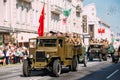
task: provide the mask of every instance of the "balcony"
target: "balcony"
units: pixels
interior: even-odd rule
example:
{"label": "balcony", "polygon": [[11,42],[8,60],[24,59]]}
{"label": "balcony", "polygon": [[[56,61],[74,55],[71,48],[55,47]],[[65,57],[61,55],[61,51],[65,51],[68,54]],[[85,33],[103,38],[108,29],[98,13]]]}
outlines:
{"label": "balcony", "polygon": [[62,13],[62,8],[57,5],[53,5],[55,4],[51,5],[51,11],[57,14],[58,14]]}
{"label": "balcony", "polygon": [[24,1],[30,3],[34,0],[22,0],[20,1]]}

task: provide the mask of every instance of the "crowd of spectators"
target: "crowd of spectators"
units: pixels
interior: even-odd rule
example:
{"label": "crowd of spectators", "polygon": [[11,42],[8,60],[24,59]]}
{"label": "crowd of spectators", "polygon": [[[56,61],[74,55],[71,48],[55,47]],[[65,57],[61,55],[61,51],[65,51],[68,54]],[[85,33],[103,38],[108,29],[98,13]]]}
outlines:
{"label": "crowd of spectators", "polygon": [[[23,58],[24,56],[29,54],[29,53],[28,49],[24,46],[21,47],[11,43],[12,42],[7,42],[9,43],[5,45],[1,45],[0,48],[0,63],[7,64],[5,65],[11,64],[22,63],[23,62]],[[80,35],[76,33],[68,33],[70,32],[66,33],[62,33],[58,31],[59,32],[55,32],[51,31],[50,32],[45,34],[44,36],[64,36],[65,38],[65,42],[69,43],[70,44],[79,45],[83,43],[82,40],[82,38],[80,38]],[[102,40],[94,39],[95,38],[91,39],[89,43],[92,44],[93,43],[97,44],[96,43],[104,45],[103,48],[107,50],[109,46],[110,43],[109,42],[107,39],[100,39]]]}
{"label": "crowd of spectators", "polygon": [[3,65],[14,64],[18,63],[22,63],[23,61],[23,59],[24,55],[28,55],[29,53],[28,49],[25,47],[24,46],[20,47],[11,43],[10,41],[7,45],[1,45],[0,48],[0,63],[3,63]]}

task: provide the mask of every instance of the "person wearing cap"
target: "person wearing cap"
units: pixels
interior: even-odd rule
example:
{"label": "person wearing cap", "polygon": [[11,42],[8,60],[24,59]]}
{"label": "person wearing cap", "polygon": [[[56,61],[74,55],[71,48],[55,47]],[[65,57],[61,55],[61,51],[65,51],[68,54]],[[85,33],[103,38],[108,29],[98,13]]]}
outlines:
{"label": "person wearing cap", "polygon": [[65,34],[65,42],[68,43],[72,44],[71,34],[68,32]]}

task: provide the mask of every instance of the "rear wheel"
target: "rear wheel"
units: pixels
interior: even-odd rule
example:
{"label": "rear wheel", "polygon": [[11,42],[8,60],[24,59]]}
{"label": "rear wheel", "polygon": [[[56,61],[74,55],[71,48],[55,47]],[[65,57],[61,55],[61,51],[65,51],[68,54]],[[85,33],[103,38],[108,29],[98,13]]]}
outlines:
{"label": "rear wheel", "polygon": [[102,61],[102,54],[100,52],[99,57],[99,61]]}
{"label": "rear wheel", "polygon": [[54,61],[53,64],[53,74],[57,77],[59,77],[61,73],[61,66],[60,59],[59,61],[58,59]]}
{"label": "rear wheel", "polygon": [[104,55],[103,58],[104,61],[107,61],[107,55]]}
{"label": "rear wheel", "polygon": [[24,60],[23,65],[23,75],[26,77],[30,76],[31,70],[30,66],[29,65],[27,60]]}
{"label": "rear wheel", "polygon": [[93,55],[91,53],[88,58],[89,58],[89,61],[93,61]]}
{"label": "rear wheel", "polygon": [[119,56],[115,56],[115,58],[114,62],[117,63],[118,63],[119,59]]}
{"label": "rear wheel", "polygon": [[85,54],[84,58],[84,62],[83,60],[84,63],[84,67],[87,67],[87,60],[88,62],[87,57]]}
{"label": "rear wheel", "polygon": [[74,57],[72,61],[71,70],[73,71],[77,71],[78,66],[78,62],[77,57]]}

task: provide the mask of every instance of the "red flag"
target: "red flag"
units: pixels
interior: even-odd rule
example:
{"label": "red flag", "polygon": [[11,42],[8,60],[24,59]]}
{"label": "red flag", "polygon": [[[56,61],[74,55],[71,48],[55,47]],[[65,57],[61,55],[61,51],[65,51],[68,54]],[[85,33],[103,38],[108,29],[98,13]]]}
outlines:
{"label": "red flag", "polygon": [[101,33],[101,28],[98,28],[98,33]]}
{"label": "red flag", "polygon": [[44,34],[44,4],[43,6],[39,20],[39,24],[38,33],[39,36],[43,36]]}
{"label": "red flag", "polygon": [[105,33],[105,29],[103,27],[102,32],[103,33]]}

